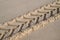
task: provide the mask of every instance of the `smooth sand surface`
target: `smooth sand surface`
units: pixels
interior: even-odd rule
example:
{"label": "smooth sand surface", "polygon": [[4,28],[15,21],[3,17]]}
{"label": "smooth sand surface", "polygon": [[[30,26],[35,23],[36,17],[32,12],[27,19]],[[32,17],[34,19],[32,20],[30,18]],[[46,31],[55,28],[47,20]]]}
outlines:
{"label": "smooth sand surface", "polygon": [[60,20],[56,20],[55,22],[51,23],[46,26],[45,27],[33,32],[32,33],[27,35],[22,39],[20,40],[60,40]]}
{"label": "smooth sand surface", "polygon": [[0,23],[2,23],[12,19],[13,18],[15,18],[17,16],[22,15],[29,11],[31,11],[35,9],[40,7],[41,6],[46,4],[51,3],[56,0],[0,0]]}

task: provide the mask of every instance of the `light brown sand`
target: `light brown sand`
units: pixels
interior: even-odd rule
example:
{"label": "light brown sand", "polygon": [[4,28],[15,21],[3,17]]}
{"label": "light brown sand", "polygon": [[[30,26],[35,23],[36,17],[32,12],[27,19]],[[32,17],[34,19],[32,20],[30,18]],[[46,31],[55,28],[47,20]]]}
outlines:
{"label": "light brown sand", "polygon": [[21,15],[22,15],[27,12],[37,8],[48,3],[50,3],[56,0],[0,0],[0,23],[2,23],[6,21],[10,20],[15,17]]}

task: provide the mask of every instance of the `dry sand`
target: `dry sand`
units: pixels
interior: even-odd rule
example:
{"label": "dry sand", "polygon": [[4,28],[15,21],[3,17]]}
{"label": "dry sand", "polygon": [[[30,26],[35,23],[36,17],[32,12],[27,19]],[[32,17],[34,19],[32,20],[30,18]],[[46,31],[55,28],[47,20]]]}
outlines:
{"label": "dry sand", "polygon": [[30,34],[26,35],[23,39],[20,40],[60,40],[60,20],[56,20],[55,22],[49,24],[43,28],[38,29],[40,30],[35,31]]}
{"label": "dry sand", "polygon": [[[22,15],[26,12],[30,11],[39,7],[48,3],[50,3],[56,0],[0,0],[0,23],[2,23],[11,19],[17,16]],[[38,30],[33,32],[29,35],[27,35],[22,39],[20,40],[60,40],[60,20],[58,20],[53,23],[51,23],[44,28]]]}
{"label": "dry sand", "polygon": [[27,12],[30,11],[31,11],[41,6],[52,2],[56,0],[0,0],[0,23],[2,23],[6,21],[11,20],[11,19],[16,17],[17,16],[22,15]]}

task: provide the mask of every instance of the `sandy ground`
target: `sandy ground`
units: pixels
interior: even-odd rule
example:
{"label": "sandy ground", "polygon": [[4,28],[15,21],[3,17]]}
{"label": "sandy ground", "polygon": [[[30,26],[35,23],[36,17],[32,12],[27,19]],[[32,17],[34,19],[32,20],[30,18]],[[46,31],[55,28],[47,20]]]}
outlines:
{"label": "sandy ground", "polygon": [[57,20],[53,23],[51,23],[46,26],[43,28],[33,32],[30,34],[29,34],[22,39],[20,40],[60,40],[60,27],[59,23],[60,25],[60,20]]}
{"label": "sandy ground", "polygon": [[0,0],[0,23],[2,23],[12,19],[13,18],[15,18],[17,16],[22,15],[27,12],[29,11],[33,11],[32,10],[37,8],[41,6],[52,2],[56,0]]}
{"label": "sandy ground", "polygon": [[[48,3],[50,3],[54,1],[55,0],[0,0],[0,23],[2,23],[11,19],[17,16],[22,15],[25,13],[29,11],[33,11],[32,10],[37,8]],[[60,40],[60,27],[59,23],[60,25],[60,20],[58,20],[53,23],[51,23],[44,28],[43,28],[31,33],[31,34],[26,36],[22,39],[20,40]]]}

